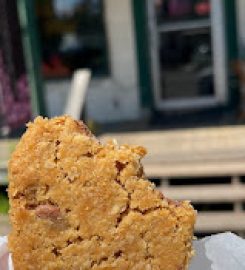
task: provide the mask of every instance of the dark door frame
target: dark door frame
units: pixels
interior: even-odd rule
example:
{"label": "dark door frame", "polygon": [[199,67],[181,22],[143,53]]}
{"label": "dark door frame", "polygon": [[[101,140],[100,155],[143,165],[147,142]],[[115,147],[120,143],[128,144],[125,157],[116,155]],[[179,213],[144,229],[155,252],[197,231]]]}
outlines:
{"label": "dark door frame", "polygon": [[22,40],[23,44],[26,66],[31,92],[32,113],[34,117],[38,115],[46,116],[46,111],[45,107],[44,96],[43,81],[41,73],[41,68],[40,45],[37,27],[35,12],[35,1],[25,0],[17,0],[19,18],[22,36]]}

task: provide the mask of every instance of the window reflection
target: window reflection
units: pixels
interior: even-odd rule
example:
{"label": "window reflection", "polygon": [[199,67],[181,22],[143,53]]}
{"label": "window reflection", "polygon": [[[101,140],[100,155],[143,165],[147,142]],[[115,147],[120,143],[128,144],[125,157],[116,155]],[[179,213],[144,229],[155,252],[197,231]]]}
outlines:
{"label": "window reflection", "polygon": [[210,1],[208,0],[155,0],[155,7],[157,16],[157,20],[159,23],[169,21],[173,21],[187,19],[193,19],[204,18],[209,16],[211,7],[210,5]]}
{"label": "window reflection", "polygon": [[159,45],[157,55],[159,65],[160,95],[162,99],[194,98],[197,97],[214,95],[213,71],[212,50],[211,33],[210,10],[210,1],[206,0],[155,0],[155,8],[157,40]]}
{"label": "window reflection", "polygon": [[210,32],[208,28],[196,31],[196,30],[177,31],[168,33],[162,33],[160,36],[160,49],[159,53],[160,63],[161,93],[162,98],[168,99],[175,98],[185,98],[210,95],[214,94],[212,57]]}
{"label": "window reflection", "polygon": [[62,77],[69,76],[75,69],[82,68],[91,68],[94,75],[107,74],[108,70],[106,48],[106,41],[103,16],[103,0],[52,0],[37,0],[37,12],[39,28],[41,37],[42,59],[42,69],[45,77]]}

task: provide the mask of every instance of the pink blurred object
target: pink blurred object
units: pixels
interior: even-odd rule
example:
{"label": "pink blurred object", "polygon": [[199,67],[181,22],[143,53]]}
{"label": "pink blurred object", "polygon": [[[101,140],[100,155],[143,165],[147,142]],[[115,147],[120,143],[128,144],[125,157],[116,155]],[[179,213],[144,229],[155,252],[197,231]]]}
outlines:
{"label": "pink blurred object", "polygon": [[192,12],[192,2],[189,0],[170,0],[168,5],[169,13],[170,16],[175,17],[183,16],[188,15]]}
{"label": "pink blurred object", "polygon": [[209,2],[210,1],[202,1],[196,4],[194,9],[195,9],[196,14],[200,16],[205,16],[209,15],[211,10],[211,6]]}
{"label": "pink blurred object", "polygon": [[11,88],[10,79],[7,73],[5,68],[1,51],[0,52],[0,87],[2,103],[1,106],[1,113],[4,119],[4,124],[9,126],[10,129],[13,130],[23,126],[26,122],[30,120],[31,115],[31,111],[29,91],[27,77],[25,74],[21,75],[15,83],[16,93],[14,97],[14,92]]}
{"label": "pink blurred object", "polygon": [[0,259],[0,269],[9,269],[7,268],[8,266],[8,260],[9,254],[7,253],[3,255]]}

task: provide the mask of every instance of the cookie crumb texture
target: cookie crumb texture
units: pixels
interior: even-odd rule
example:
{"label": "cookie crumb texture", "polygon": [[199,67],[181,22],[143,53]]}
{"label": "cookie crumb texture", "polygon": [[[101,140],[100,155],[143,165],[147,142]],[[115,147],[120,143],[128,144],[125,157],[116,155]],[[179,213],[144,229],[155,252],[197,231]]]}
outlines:
{"label": "cookie crumb texture", "polygon": [[82,122],[77,122],[67,116],[50,119],[36,118],[34,122],[29,124],[26,132],[20,141],[9,163],[9,195],[11,206],[10,216],[13,230],[9,236],[9,247],[12,253],[15,270],[85,270],[89,269],[118,270],[182,270],[187,269],[192,252],[191,244],[195,219],[195,212],[188,202],[177,203],[167,199],[145,178],[140,161],[145,154],[145,149],[138,146],[118,146],[114,141],[103,145],[94,137]]}

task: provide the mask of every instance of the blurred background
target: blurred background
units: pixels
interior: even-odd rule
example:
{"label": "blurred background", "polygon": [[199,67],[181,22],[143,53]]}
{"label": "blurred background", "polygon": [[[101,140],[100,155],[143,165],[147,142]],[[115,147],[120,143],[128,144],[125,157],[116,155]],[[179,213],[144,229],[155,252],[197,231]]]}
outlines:
{"label": "blurred background", "polygon": [[25,123],[39,115],[50,117],[67,113],[78,119],[83,119],[97,136],[104,142],[109,137],[115,137],[120,143],[139,144],[147,146],[149,154],[144,161],[146,175],[168,196],[175,199],[187,199],[192,201],[199,214],[195,233],[199,237],[229,230],[245,237],[245,52],[245,4],[244,0],[82,0],[18,0],[14,1],[0,0],[0,198],[0,235],[6,234],[10,229],[7,216],[8,204],[6,189],[8,184],[7,171],[7,162],[9,157],[25,128]]}

